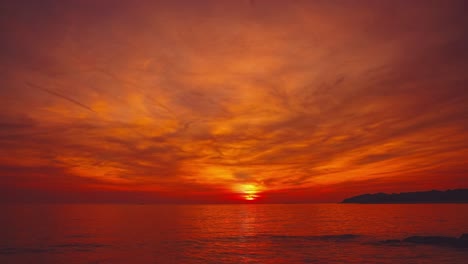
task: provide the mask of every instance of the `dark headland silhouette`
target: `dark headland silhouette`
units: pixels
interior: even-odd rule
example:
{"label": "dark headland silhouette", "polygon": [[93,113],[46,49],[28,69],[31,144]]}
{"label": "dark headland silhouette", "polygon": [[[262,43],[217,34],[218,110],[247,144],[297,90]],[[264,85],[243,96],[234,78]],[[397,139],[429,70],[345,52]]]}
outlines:
{"label": "dark headland silhouette", "polygon": [[468,203],[468,189],[453,189],[455,190],[440,191],[436,190],[419,192],[407,192],[396,194],[395,193],[389,194],[384,193],[366,194],[356,196],[344,199],[341,203],[378,204],[405,203]]}

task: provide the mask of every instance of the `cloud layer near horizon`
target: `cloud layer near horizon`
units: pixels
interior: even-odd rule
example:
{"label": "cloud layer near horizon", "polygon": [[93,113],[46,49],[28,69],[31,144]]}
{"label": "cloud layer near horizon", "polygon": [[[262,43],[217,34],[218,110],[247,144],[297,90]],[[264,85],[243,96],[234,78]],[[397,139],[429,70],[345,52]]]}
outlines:
{"label": "cloud layer near horizon", "polygon": [[239,186],[250,184],[265,192],[299,193],[304,196],[324,189],[329,190],[325,197],[338,197],[334,192],[354,193],[372,189],[399,190],[433,188],[467,187],[468,154],[467,23],[464,2],[450,1],[436,4],[399,2],[293,1],[172,1],[151,2],[75,1],[14,2],[2,4],[0,66],[1,83],[0,90],[0,181],[7,187],[49,190],[95,189],[155,192],[175,196],[242,191]]}

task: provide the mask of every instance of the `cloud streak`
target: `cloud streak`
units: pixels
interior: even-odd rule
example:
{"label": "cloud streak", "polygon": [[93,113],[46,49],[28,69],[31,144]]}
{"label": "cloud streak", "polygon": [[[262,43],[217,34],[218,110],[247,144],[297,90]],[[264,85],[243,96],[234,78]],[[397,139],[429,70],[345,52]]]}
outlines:
{"label": "cloud streak", "polygon": [[60,98],[68,101],[83,108],[92,112],[96,112],[94,110],[87,106],[74,99],[61,94],[54,91],[52,91],[48,89],[31,83],[27,83],[27,85],[32,87],[43,91],[52,95],[56,96]]}

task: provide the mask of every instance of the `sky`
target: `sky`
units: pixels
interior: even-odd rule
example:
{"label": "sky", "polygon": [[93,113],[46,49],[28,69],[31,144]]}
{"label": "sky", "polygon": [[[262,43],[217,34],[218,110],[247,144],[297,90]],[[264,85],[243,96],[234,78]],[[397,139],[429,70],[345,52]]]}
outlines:
{"label": "sky", "polygon": [[239,0],[235,1],[58,1],[8,0],[0,3],[0,202],[124,202],[205,203],[256,202],[275,203],[304,202],[336,202],[350,196],[365,193],[468,188],[468,4],[464,1],[300,1]]}

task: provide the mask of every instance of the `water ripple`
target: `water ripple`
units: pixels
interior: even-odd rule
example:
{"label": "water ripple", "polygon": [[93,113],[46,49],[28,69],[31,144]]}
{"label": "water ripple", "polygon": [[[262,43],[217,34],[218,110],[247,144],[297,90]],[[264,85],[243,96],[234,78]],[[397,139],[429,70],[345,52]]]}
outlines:
{"label": "water ripple", "polygon": [[8,246],[0,248],[0,254],[6,255],[13,254],[21,254],[42,253],[57,253],[61,252],[65,250],[78,251],[93,251],[99,248],[110,247],[110,245],[95,243],[65,243],[61,244],[56,244],[43,247],[14,247]]}

